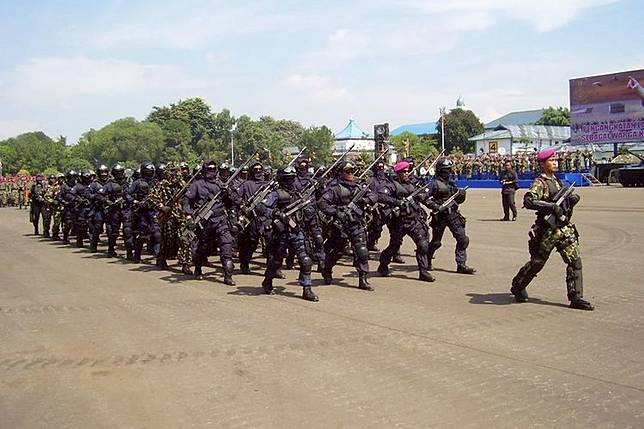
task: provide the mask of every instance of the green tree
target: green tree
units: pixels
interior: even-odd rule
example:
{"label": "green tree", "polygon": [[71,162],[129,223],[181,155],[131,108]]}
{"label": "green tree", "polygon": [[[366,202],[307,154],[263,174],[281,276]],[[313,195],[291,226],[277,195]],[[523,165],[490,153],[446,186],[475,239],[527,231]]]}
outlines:
{"label": "green tree", "polygon": [[539,125],[562,126],[570,126],[570,112],[568,108],[564,107],[556,107],[549,106],[543,110],[542,117],[534,124]]}
{"label": "green tree", "polygon": [[410,132],[404,132],[399,135],[390,137],[390,143],[398,153],[400,158],[408,157],[411,156],[419,162],[430,154],[434,154],[439,153],[436,140],[428,136],[418,136]]}
{"label": "green tree", "polygon": [[60,139],[55,141],[41,131],[25,133],[13,138],[8,139],[0,142],[0,158],[2,158],[4,165],[4,170],[6,173],[13,174],[22,169],[35,173],[41,172],[51,166],[58,166],[63,158],[65,149],[64,139]]}
{"label": "green tree", "polygon": [[334,137],[332,132],[327,126],[311,126],[310,128],[304,129],[299,138],[297,145],[300,148],[306,147],[308,156],[316,163],[327,165],[333,161],[332,152],[333,151]]}
{"label": "green tree", "polygon": [[214,121],[210,107],[202,98],[189,98],[185,100],[181,100],[175,104],[170,104],[170,106],[154,106],[151,112],[146,119],[158,125],[163,128],[166,123],[172,120],[177,120],[182,122],[188,126],[190,130],[192,147],[196,148],[198,142],[205,136],[211,136],[214,131]]}
{"label": "green tree", "polygon": [[73,151],[74,157],[90,161],[95,160],[102,164],[112,165],[120,161],[129,160],[139,163],[147,160],[155,162],[161,161],[163,157],[165,136],[163,130],[155,123],[144,121],[140,122],[132,118],[124,118],[113,122],[98,130],[91,130],[82,135]]}
{"label": "green tree", "polygon": [[[454,148],[460,148],[463,153],[471,153],[474,149],[474,143],[469,141],[468,139],[484,131],[484,126],[476,115],[469,110],[465,110],[457,107],[444,116],[445,142],[445,147],[447,152],[451,152]],[[441,127],[442,118],[439,118],[437,127],[438,131],[437,141],[441,141],[442,132]]]}

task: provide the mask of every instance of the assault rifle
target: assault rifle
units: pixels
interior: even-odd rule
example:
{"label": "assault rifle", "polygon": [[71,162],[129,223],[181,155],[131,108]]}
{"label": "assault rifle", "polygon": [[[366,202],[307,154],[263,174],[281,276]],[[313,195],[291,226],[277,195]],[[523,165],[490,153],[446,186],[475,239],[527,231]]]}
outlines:
{"label": "assault rifle", "polygon": [[207,201],[194,211],[191,217],[182,230],[181,235],[182,240],[187,243],[192,243],[196,239],[196,235],[195,231],[197,227],[202,228],[204,222],[208,220],[212,215],[214,206],[219,200],[222,193],[226,190],[241,171],[245,167],[254,159],[255,155],[253,155],[238,169],[236,170],[222,186],[219,192],[214,195]]}
{"label": "assault rifle", "polygon": [[122,205],[123,201],[123,197],[120,197],[114,201],[109,203],[106,206],[105,204],[105,209],[106,211],[111,209],[111,208],[115,206]]}
{"label": "assault rifle", "polygon": [[313,197],[308,199],[299,199],[295,201],[285,208],[283,214],[277,218],[273,219],[272,226],[277,229],[278,232],[282,232],[286,223],[290,228],[294,228],[298,225],[292,218],[292,216],[305,207],[314,201]]}
{"label": "assault rifle", "polygon": [[[259,204],[265,199],[267,195],[275,189],[277,185],[277,178],[275,177],[256,191],[246,203],[240,212],[244,213],[239,216],[238,223],[241,230],[245,229],[250,223],[250,218]],[[306,149],[304,146],[296,156],[292,158],[285,168],[292,166],[292,165]]]}
{"label": "assault rifle", "polygon": [[367,172],[371,170],[371,168],[375,165],[389,152],[390,148],[387,148],[386,150],[381,153],[378,157],[376,157],[374,161],[367,167],[364,170],[358,177],[359,180],[363,179]]}
{"label": "assault rifle", "polygon": [[318,187],[323,183],[324,178],[332,172],[352,150],[356,146],[353,144],[350,148],[345,151],[323,174],[316,178],[311,180],[311,182],[300,194],[300,198],[305,200],[312,199],[313,196]]}
{"label": "assault rifle", "polygon": [[461,192],[466,190],[470,187],[468,186],[467,186],[462,189],[457,191],[441,204],[437,210],[438,212],[442,212],[446,210],[452,206],[455,202],[455,200]]}
{"label": "assault rifle", "polygon": [[[562,206],[568,197],[570,196],[574,189],[574,184],[570,184],[572,185],[566,187],[562,187],[557,193],[554,198],[555,200],[555,205],[561,208],[563,208]],[[564,223],[567,219],[567,214],[562,214],[558,217],[553,213],[547,215],[544,219],[552,228],[556,228],[558,221]]]}
{"label": "assault rifle", "polygon": [[[438,161],[443,155],[445,151],[446,150],[442,150],[435,158],[427,169],[427,173],[431,174],[432,168],[433,170],[435,166]],[[416,165],[414,167],[410,174],[411,175],[415,174],[416,170],[420,168],[432,155],[433,154],[429,154],[429,155]]]}
{"label": "assault rifle", "polygon": [[[164,202],[163,206],[171,207],[180,201],[187,191],[192,183],[198,176],[202,172],[200,167],[191,178],[178,190],[174,194],[167,202]],[[164,212],[160,211],[156,218],[157,223],[161,225],[165,223],[168,219],[169,212]]]}
{"label": "assault rifle", "polygon": [[360,209],[357,204],[364,196],[369,190],[368,186],[364,185],[354,196],[347,206],[342,210],[347,214],[347,218],[352,221],[354,220],[354,214],[359,216],[363,216],[364,211]]}

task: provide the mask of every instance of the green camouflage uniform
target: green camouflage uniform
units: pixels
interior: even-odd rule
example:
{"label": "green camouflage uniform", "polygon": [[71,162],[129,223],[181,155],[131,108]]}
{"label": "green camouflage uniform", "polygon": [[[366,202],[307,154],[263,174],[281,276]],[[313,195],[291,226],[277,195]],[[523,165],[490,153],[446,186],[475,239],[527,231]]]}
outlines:
{"label": "green camouflage uniform", "polygon": [[519,271],[512,281],[513,293],[523,291],[544,266],[554,248],[556,249],[567,266],[566,277],[567,292],[569,300],[583,297],[583,288],[582,267],[577,228],[569,220],[572,214],[572,207],[580,198],[575,193],[568,197],[568,204],[564,204],[567,218],[566,222],[558,222],[556,228],[552,228],[544,219],[551,212],[545,207],[535,207],[541,202],[554,203],[553,197],[563,185],[557,178],[552,178],[542,175],[535,179],[524,197],[524,207],[537,210],[537,218],[529,234],[530,238],[528,244],[530,259]]}
{"label": "green camouflage uniform", "polygon": [[48,186],[43,196],[43,200],[47,209],[49,216],[53,221],[51,230],[51,234],[54,239],[57,239],[60,231],[60,227],[62,220],[62,216],[63,208],[58,201],[57,197],[60,187],[60,186],[57,182]]}
{"label": "green camouflage uniform", "polygon": [[[181,232],[186,222],[186,219],[182,212],[181,201],[177,201],[170,209],[166,216],[166,220],[161,226],[161,242],[159,258],[164,261],[168,259],[173,259],[175,255],[179,264],[190,266],[192,262],[192,258],[190,245],[185,243],[181,238]],[[159,182],[150,192],[149,199],[152,206],[157,210],[169,203],[176,191],[182,188],[184,183],[179,169],[169,164],[166,168],[166,178]]]}

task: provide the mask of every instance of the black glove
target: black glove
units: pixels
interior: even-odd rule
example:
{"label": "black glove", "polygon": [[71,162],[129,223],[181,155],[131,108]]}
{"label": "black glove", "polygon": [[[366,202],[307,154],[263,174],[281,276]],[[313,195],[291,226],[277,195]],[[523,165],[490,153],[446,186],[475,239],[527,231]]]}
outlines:
{"label": "black glove", "polygon": [[552,214],[557,218],[559,218],[564,215],[564,210],[558,205],[554,203],[552,203],[551,210]]}
{"label": "black glove", "polygon": [[275,209],[273,212],[273,216],[274,218],[279,220],[285,224],[287,223],[287,218],[285,213],[278,209]]}
{"label": "black glove", "polygon": [[341,210],[337,210],[336,214],[336,218],[340,221],[342,222],[346,221],[347,217],[347,215],[345,211]]}
{"label": "black glove", "polygon": [[580,196],[577,194],[572,193],[568,198],[568,202],[571,208],[575,206],[580,200]]}

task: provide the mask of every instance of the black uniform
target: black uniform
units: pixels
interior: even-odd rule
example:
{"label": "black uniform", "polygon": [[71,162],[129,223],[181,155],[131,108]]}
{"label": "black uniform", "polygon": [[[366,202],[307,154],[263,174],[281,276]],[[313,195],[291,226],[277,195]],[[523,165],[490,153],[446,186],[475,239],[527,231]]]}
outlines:
{"label": "black uniform", "polygon": [[377,202],[377,195],[367,193],[358,201],[356,209],[351,209],[349,205],[361,190],[360,185],[353,181],[353,175],[354,165],[346,161],[340,169],[341,174],[352,174],[350,179],[345,176],[338,179],[325,190],[318,202],[319,209],[326,215],[334,219],[330,225],[329,236],[325,243],[325,251],[326,255],[323,276],[327,284],[332,283],[332,270],[344,253],[347,243],[351,242],[353,253],[353,263],[359,273],[359,288],[367,290],[373,290],[368,282],[367,277],[369,270],[369,255],[367,247],[366,228],[363,208],[365,204],[373,204]]}
{"label": "black uniform", "polygon": [[503,171],[500,176],[500,182],[502,186],[502,190],[501,191],[504,216],[502,220],[506,221],[510,220],[510,210],[512,213],[512,221],[516,220],[517,212],[515,201],[515,195],[519,185],[517,184],[518,178],[516,173],[513,169],[509,171]]}
{"label": "black uniform", "polygon": [[[295,170],[292,166],[277,171],[279,187],[270,193],[260,205],[257,210],[267,219],[271,219],[268,243],[266,268],[262,285],[265,292],[269,294],[273,293],[273,279],[277,277],[288,249],[292,249],[297,257],[300,271],[298,281],[303,288],[303,298],[312,301],[318,301],[318,297],[311,291],[311,274],[312,258],[307,254],[303,226],[305,222],[304,206],[291,214],[289,208],[296,209],[292,205],[301,201],[294,187]],[[311,200],[307,206],[315,206],[315,201]]]}
{"label": "black uniform", "polygon": [[[456,241],[455,258],[457,265],[457,272],[465,274],[473,274],[476,270],[466,265],[467,256],[466,251],[470,241],[465,231],[465,218],[458,209],[458,204],[462,204],[465,200],[466,196],[465,190],[460,190],[451,179],[453,161],[443,158],[437,162],[437,173],[428,190],[432,200],[429,204],[433,211],[431,220],[432,236],[429,253],[431,266],[431,260],[435,252],[442,244],[442,239],[445,229],[449,229]],[[454,203],[446,207],[441,206],[444,202],[457,193]]]}
{"label": "black uniform", "polygon": [[389,246],[380,254],[380,265],[377,271],[384,276],[389,276],[389,265],[393,257],[400,249],[405,235],[409,235],[416,245],[416,257],[419,270],[419,279],[425,281],[434,281],[433,277],[429,272],[430,267],[429,252],[429,235],[426,221],[427,215],[420,203],[430,206],[429,197],[426,191],[422,191],[411,197],[419,188],[410,181],[408,177],[403,178],[399,176],[392,179],[388,186],[382,186],[378,195],[378,202],[383,205],[383,212],[389,217],[388,227],[390,235]]}
{"label": "black uniform", "polygon": [[202,225],[197,231],[197,244],[193,261],[195,267],[194,274],[197,279],[203,279],[202,266],[206,264],[210,250],[215,244],[219,249],[219,253],[224,273],[224,282],[231,285],[235,284],[232,277],[234,267],[232,257],[232,246],[233,240],[230,230],[222,195],[227,191],[221,189],[217,179],[217,168],[215,162],[205,162],[203,177],[196,180],[190,185],[183,198],[183,211],[186,216],[190,216],[189,223],[194,212],[208,202],[214,197],[218,195],[217,202],[213,207],[211,216],[203,221]]}

